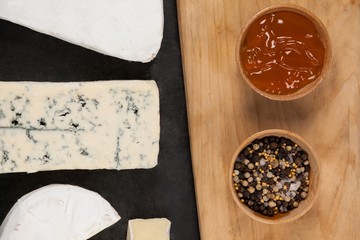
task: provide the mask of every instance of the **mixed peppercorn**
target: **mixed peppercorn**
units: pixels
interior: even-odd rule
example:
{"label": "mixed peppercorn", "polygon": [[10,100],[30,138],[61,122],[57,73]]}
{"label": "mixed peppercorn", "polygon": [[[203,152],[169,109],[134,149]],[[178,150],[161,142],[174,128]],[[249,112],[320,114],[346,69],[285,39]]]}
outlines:
{"label": "mixed peppercorn", "polygon": [[310,165],[307,153],[297,144],[288,138],[272,136],[268,136],[260,139],[255,140],[241,151],[235,161],[233,173],[233,184],[240,201],[244,203],[253,210],[267,216],[272,216],[280,213],[284,213],[298,207],[300,201],[306,198],[309,190]]}

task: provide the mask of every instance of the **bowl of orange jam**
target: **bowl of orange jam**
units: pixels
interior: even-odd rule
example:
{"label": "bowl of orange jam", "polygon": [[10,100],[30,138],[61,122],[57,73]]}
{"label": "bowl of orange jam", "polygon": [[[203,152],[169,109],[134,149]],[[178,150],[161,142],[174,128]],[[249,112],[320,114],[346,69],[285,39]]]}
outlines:
{"label": "bowl of orange jam", "polygon": [[318,17],[306,9],[295,5],[280,5],[268,7],[256,14],[245,26],[239,36],[236,48],[236,57],[237,65],[242,76],[246,83],[254,90],[261,95],[270,99],[284,101],[297,99],[304,96],[314,90],[322,81],[326,76],[329,71],[331,63],[331,45],[329,36],[325,26]]}

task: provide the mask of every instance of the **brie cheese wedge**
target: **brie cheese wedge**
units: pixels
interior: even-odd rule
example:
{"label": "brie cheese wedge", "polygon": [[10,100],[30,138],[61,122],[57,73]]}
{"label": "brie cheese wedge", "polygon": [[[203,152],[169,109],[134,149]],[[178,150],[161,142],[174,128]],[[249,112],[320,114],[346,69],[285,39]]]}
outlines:
{"label": "brie cheese wedge", "polygon": [[3,0],[0,3],[0,18],[14,23],[19,24],[34,30],[101,53],[130,61],[149,62],[156,56],[160,48],[163,35],[163,27],[164,21],[162,0],[111,0],[105,1],[91,0]]}
{"label": "brie cheese wedge", "polygon": [[31,192],[19,199],[7,215],[0,228],[0,240],[83,240],[88,239],[104,229],[119,221],[120,217],[110,204],[97,193],[76,186],[55,184],[46,186]]}

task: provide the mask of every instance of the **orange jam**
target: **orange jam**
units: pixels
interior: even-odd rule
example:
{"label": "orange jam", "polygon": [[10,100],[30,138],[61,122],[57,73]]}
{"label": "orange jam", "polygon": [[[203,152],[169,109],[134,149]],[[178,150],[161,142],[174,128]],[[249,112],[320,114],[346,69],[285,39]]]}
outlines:
{"label": "orange jam", "polygon": [[271,94],[284,95],[293,93],[297,91],[318,78],[322,70],[324,60],[325,48],[313,22],[306,17],[298,13],[283,10],[272,12],[259,17],[250,25],[244,39],[241,51],[241,59],[245,72],[249,79],[258,89]]}

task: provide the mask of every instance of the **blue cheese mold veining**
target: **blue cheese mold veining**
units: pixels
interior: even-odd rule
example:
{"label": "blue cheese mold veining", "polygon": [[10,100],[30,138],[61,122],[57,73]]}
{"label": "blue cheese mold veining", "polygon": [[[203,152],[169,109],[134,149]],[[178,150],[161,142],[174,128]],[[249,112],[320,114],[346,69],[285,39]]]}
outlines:
{"label": "blue cheese mold veining", "polygon": [[132,80],[130,81],[105,81],[61,83],[11,82],[0,82],[0,173],[17,172],[32,172],[49,170],[72,169],[122,169],[151,168],[156,165],[159,149],[160,126],[159,103],[159,92],[155,81],[146,81]]}

